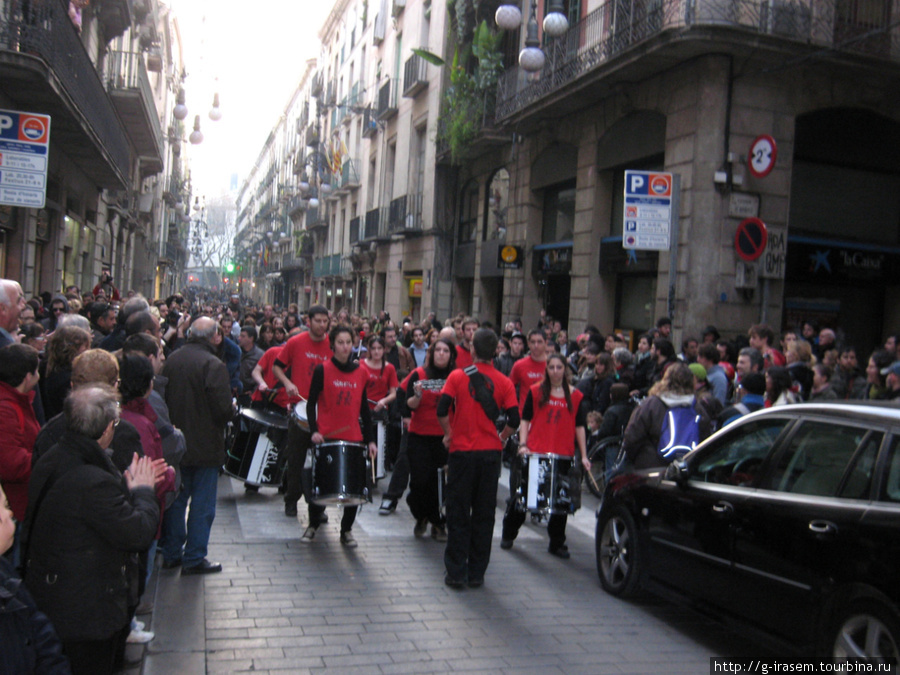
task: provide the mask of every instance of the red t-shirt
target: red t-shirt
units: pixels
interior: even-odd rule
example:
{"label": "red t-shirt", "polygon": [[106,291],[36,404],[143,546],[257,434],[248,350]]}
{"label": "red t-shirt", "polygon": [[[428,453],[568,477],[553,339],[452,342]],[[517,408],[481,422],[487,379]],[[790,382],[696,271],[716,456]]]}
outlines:
{"label": "red t-shirt", "polygon": [[456,345],[457,354],[456,365],[457,368],[465,368],[473,364],[473,358],[470,351],[462,345]]}
{"label": "red t-shirt", "polygon": [[541,406],[541,384],[536,384],[530,388],[533,408],[526,444],[529,450],[541,454],[554,454],[574,457],[576,420],[578,409],[583,397],[582,393],[575,389],[571,389],[572,410],[569,412],[565,397],[552,397],[545,405]]}
{"label": "red t-shirt", "polygon": [[[452,431],[450,451],[502,450],[503,445],[493,420],[489,420],[484,410],[470,391],[470,378],[462,369],[455,369],[450,374],[440,394],[449,396],[454,400],[455,414],[452,419]],[[517,405],[515,390],[509,379],[488,363],[476,363],[476,367],[485,379],[485,384],[493,393],[493,398],[502,412]]]}
{"label": "red t-shirt", "polygon": [[[427,387],[422,387],[422,395],[418,408],[410,409],[411,415],[410,419],[409,432],[425,436],[443,436],[444,432],[437,419],[436,409],[441,393],[441,389],[437,387],[437,383],[444,383],[444,380],[430,380]],[[413,384],[417,381],[426,381],[427,375],[423,367],[418,367],[407,376],[401,386],[407,394],[407,399],[413,394]]]}
{"label": "red t-shirt", "polygon": [[322,391],[319,395],[316,405],[316,421],[318,432],[328,440],[340,440],[352,442],[363,442],[363,435],[359,421],[360,411],[368,380],[368,376],[365,370],[359,367],[348,373],[341,371],[330,359],[322,365],[324,378]]}
{"label": "red t-shirt", "polygon": [[546,368],[546,361],[536,361],[529,354],[515,362],[511,370],[509,378],[515,387],[518,393],[519,407],[521,412],[528,392],[534,384],[539,384],[543,379]]}
{"label": "red t-shirt", "polygon": [[[283,347],[274,347],[265,351],[265,352],[258,362],[261,369],[262,377],[270,391],[274,390],[277,392],[272,402],[273,404],[283,408],[287,407],[290,402],[289,398],[285,389],[279,386],[279,381],[272,370],[272,366],[281,353]],[[251,400],[258,402],[268,398],[270,392],[263,393],[257,388],[251,393]]]}
{"label": "red t-shirt", "polygon": [[320,341],[314,341],[309,332],[304,332],[291,338],[283,345],[281,353],[276,357],[276,363],[281,366],[283,370],[291,369],[291,380],[298,389],[301,397],[308,399],[312,374],[316,366],[329,361],[333,354],[327,338]]}
{"label": "red t-shirt", "polygon": [[383,368],[373,369],[368,366],[365,359],[361,359],[359,362],[360,367],[367,373],[368,379],[368,395],[370,409],[374,409],[376,402],[389,395],[391,386],[395,388],[399,386],[396,370],[392,364],[383,361]]}

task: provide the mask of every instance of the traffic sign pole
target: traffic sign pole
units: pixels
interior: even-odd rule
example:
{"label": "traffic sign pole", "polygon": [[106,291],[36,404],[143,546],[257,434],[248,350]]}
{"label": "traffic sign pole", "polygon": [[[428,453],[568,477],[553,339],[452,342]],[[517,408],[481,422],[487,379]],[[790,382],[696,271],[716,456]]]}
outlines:
{"label": "traffic sign pole", "polygon": [[677,273],[677,253],[679,234],[680,212],[680,174],[672,174],[672,188],[670,241],[667,304],[667,317],[674,322],[675,296]]}

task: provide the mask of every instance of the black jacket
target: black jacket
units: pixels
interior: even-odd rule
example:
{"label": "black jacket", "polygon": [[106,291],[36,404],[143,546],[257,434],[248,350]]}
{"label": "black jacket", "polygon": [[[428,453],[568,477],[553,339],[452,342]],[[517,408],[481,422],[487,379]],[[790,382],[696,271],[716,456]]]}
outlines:
{"label": "black jacket", "polygon": [[165,396],[172,424],[184,433],[187,449],[182,461],[182,466],[219,467],[225,462],[225,427],[233,417],[232,395],[229,374],[226,365],[215,355],[213,347],[205,342],[189,342],[173,352],[165,363],[163,374],[168,380]]}
{"label": "black jacket", "polygon": [[31,476],[23,546],[27,585],[39,608],[47,614],[63,641],[106,640],[124,628],[130,619],[127,607],[137,604],[138,574],[137,554],[148,549],[157,531],[159,519],[159,505],[153,489],[145,486],[129,491],[121,475],[96,441],[68,430],[56,445],[38,461]]}
{"label": "black jacket", "polygon": [[68,661],[62,653],[62,644],[47,616],[38,609],[34,601],[8,561],[0,555],[0,646],[0,675],[17,675],[33,673],[67,675],[71,672]]}

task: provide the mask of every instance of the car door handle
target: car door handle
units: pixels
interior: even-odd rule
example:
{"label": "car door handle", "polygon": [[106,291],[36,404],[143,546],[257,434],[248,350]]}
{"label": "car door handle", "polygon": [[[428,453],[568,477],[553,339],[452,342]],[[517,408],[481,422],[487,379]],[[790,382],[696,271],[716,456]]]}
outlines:
{"label": "car door handle", "polygon": [[719,517],[729,517],[733,515],[734,509],[732,505],[727,502],[722,501],[717,503],[712,506],[712,510],[715,515]]}
{"label": "car door handle", "polygon": [[838,528],[834,523],[823,520],[812,520],[808,525],[810,532],[814,534],[817,538],[832,537],[837,534]]}

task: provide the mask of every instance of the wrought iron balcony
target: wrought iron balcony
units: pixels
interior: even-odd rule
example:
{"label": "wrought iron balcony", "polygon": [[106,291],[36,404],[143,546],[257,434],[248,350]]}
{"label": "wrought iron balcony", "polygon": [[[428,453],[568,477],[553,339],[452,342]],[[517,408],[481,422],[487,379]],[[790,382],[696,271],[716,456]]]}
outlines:
{"label": "wrought iron balcony", "polygon": [[[652,0],[642,1],[605,0],[600,6],[575,24],[561,37],[549,40],[544,47],[546,62],[538,78],[534,81],[516,66],[501,75],[497,90],[497,120],[505,120],[552,95],[571,83],[617,60],[639,44],[667,33],[683,32],[688,39],[692,28],[706,29],[697,36],[708,45],[710,40],[709,28],[730,30],[721,40],[734,45],[742,34],[753,39],[762,35],[786,41],[809,53],[826,49],[839,52],[859,54],[899,62],[900,58],[900,27],[888,8],[863,18],[858,14],[852,16],[843,0]],[[671,49],[677,48],[676,41],[670,40]],[[754,41],[752,48],[760,48]]]}
{"label": "wrought iron balcony", "polygon": [[339,195],[345,194],[360,187],[360,181],[357,167],[358,163],[357,160],[350,158],[345,158],[342,163],[340,175],[334,175],[334,192]]}
{"label": "wrought iron balcony", "polygon": [[133,0],[96,0],[93,12],[101,26],[104,38],[108,42],[124,33],[132,24],[134,15]]}
{"label": "wrought iron balcony", "polygon": [[[116,189],[126,185],[130,174],[131,152],[127,136],[100,77],[67,14],[67,4],[59,0],[37,3],[6,2],[0,5],[0,77],[7,91],[16,92],[16,102],[27,110],[36,105],[52,117],[51,137],[99,187]],[[22,12],[26,6],[28,10],[27,20]]]}
{"label": "wrought iron balcony", "polygon": [[363,237],[363,241],[382,241],[390,239],[390,234],[388,230],[388,207],[378,207],[367,211],[365,218],[365,227]]}
{"label": "wrought iron balcony", "polygon": [[420,55],[414,54],[406,61],[404,69],[403,96],[409,98],[415,98],[420,91],[424,90],[428,86],[427,73],[427,63]]}
{"label": "wrought iron balcony", "polygon": [[323,202],[320,200],[320,205],[315,208],[309,207],[306,212],[306,230],[313,230],[321,228],[327,228],[328,224],[327,217],[327,210]]}
{"label": "wrought iron balcony", "polygon": [[422,193],[416,193],[408,195],[404,195],[391,201],[389,209],[389,217],[388,230],[390,234],[402,234],[406,235],[421,234],[423,230],[422,217]]}
{"label": "wrought iron balcony", "polygon": [[344,260],[340,254],[330,255],[314,260],[313,277],[332,277],[349,276],[351,268],[349,262]]}
{"label": "wrought iron balcony", "polygon": [[397,85],[396,80],[392,78],[388,78],[380,87],[378,93],[378,105],[376,111],[376,115],[379,120],[386,120],[397,114]]}
{"label": "wrought iron balcony", "polygon": [[143,54],[134,52],[110,51],[107,55],[105,68],[106,74],[105,78],[107,90],[142,161],[142,174],[146,176],[157,173],[163,169],[163,137],[151,86],[143,60]]}
{"label": "wrought iron balcony", "polygon": [[370,138],[376,135],[378,131],[378,122],[374,111],[368,106],[363,113],[363,123],[362,136],[366,138]]}

